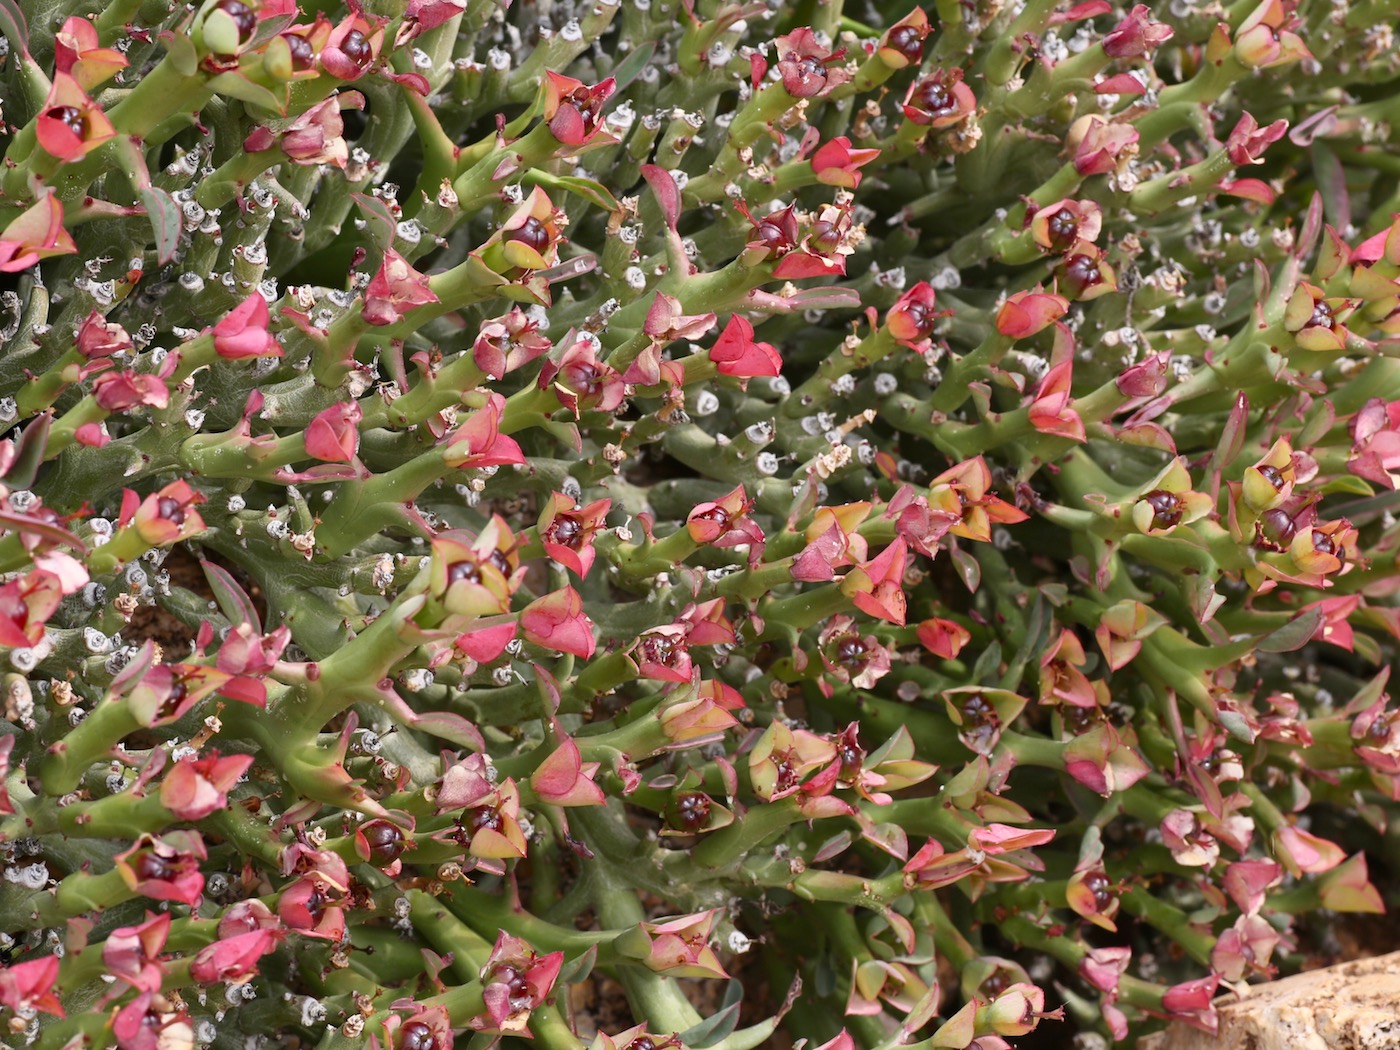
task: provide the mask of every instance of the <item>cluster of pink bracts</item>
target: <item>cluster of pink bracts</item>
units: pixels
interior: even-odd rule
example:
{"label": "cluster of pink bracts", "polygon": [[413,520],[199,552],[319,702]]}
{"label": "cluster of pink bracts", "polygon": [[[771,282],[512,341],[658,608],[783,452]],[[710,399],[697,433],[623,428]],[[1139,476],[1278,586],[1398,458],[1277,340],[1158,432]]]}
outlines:
{"label": "cluster of pink bracts", "polygon": [[[169,9],[120,0],[95,13],[0,0],[7,134],[0,190],[0,545],[0,1044],[59,1050],[302,1047],[442,1050],[530,1041],[549,1050],[751,1050],[787,1036],[823,1050],[996,1050],[1052,1021],[1122,1041],[1165,1019],[1215,1030],[1217,994],[1303,963],[1326,939],[1324,916],[1386,908],[1368,853],[1400,804],[1400,717],[1385,688],[1400,623],[1394,495],[1400,470],[1400,196],[1394,188],[1397,52],[1386,1],[1260,0],[1225,9],[1056,0],[789,5],[679,0],[397,0],[302,12],[292,0],[219,0]],[[584,1004],[618,987],[631,1023]],[[728,981],[720,1006],[692,981]]]}

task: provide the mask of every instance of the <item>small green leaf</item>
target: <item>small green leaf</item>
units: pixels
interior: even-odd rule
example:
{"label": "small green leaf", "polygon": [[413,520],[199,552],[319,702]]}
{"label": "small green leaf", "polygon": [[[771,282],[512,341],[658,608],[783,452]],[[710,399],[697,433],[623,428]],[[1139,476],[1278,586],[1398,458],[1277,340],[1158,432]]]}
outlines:
{"label": "small green leaf", "polygon": [[721,1041],[736,1029],[739,1021],[739,1003],[734,1003],[682,1033],[681,1038],[683,1045],[694,1050],[703,1050]]}
{"label": "small green leaf", "polygon": [[259,615],[251,599],[228,571],[209,561],[201,560],[201,566],[221,612],[234,625],[248,623],[259,634],[263,633]]}
{"label": "small green leaf", "polygon": [[182,211],[171,195],[164,190],[153,186],[149,186],[141,190],[140,195],[155,236],[158,260],[163,265],[172,259],[178,247],[182,229]]}
{"label": "small green leaf", "polygon": [[616,65],[612,74],[616,81],[616,94],[620,94],[627,87],[640,75],[650,62],[655,46],[654,42],[648,42],[640,46],[634,47],[628,56]]}
{"label": "small green leaf", "polygon": [[1295,651],[1311,640],[1325,620],[1325,612],[1320,608],[1313,608],[1301,614],[1282,627],[1261,638],[1256,644],[1256,650],[1277,653]]}

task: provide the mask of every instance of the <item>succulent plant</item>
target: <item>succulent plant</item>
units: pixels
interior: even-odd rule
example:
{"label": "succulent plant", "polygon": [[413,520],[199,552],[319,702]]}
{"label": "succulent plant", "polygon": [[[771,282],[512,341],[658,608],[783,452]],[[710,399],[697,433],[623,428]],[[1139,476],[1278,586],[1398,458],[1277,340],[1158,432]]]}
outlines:
{"label": "succulent plant", "polygon": [[[0,1045],[128,1050],[281,1046],[423,1050],[533,1043],[551,1050],[748,1050],[804,1039],[827,1050],[1002,1047],[1033,1031],[1121,1041],[1169,1018],[1213,1029],[1215,994],[1304,963],[1336,912],[1380,913],[1400,784],[1400,720],[1386,690],[1396,639],[1400,424],[1400,163],[1392,130],[1400,71],[1391,2],[936,0],[931,10],[878,0],[401,0],[0,3],[6,151],[0,186],[0,601]],[[581,1006],[586,989],[620,988],[626,1006],[607,1015]]]}

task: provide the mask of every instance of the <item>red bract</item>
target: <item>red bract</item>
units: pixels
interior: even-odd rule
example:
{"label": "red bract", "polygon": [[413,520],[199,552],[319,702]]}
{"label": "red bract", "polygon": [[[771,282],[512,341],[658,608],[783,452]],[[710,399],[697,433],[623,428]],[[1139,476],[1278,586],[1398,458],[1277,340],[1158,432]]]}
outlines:
{"label": "red bract", "polygon": [[[142,500],[129,519],[131,525],[144,542],[152,546],[168,546],[204,531],[205,523],[194,507],[205,502],[205,497],[182,479],[169,484]],[[122,518],[124,525],[128,519],[124,505]]]}
{"label": "red bract", "polygon": [[566,587],[529,603],[520,614],[520,627],[528,641],[555,651],[572,654],[586,659],[591,657],[595,649],[592,621],[583,613],[582,598],[572,587]]}
{"label": "red bract", "polygon": [[575,79],[548,70],[545,75],[545,100],[543,118],[553,135],[559,142],[576,150],[596,141],[600,145],[614,140],[603,132],[602,108],[617,86],[615,79],[610,77],[594,86],[590,87]]}
{"label": "red bract", "polygon": [[880,154],[880,149],[851,149],[851,140],[845,135],[834,139],[821,146],[812,157],[810,163],[819,183],[854,190],[859,186],[862,177],[859,169],[877,158]]}
{"label": "red bract", "polygon": [[573,499],[555,491],[544,505],[537,526],[537,533],[547,555],[570,569],[581,577],[586,577],[594,561],[593,537],[602,529],[611,505],[611,499],[602,499],[583,507],[578,507]]}
{"label": "red bract", "polygon": [[[221,930],[220,939],[200,950],[191,962],[190,975],[196,982],[208,985],[223,983],[237,985],[246,983],[258,974],[258,961],[264,956],[271,953],[283,938],[282,932],[275,925],[226,935]],[[277,920],[269,914],[269,918],[274,925]]]}
{"label": "red bract", "polygon": [[954,68],[950,70],[938,69],[911,84],[906,94],[901,108],[907,119],[918,125],[939,129],[953,126],[966,120],[976,112],[976,98],[971,89],[964,83],[962,70]]}
{"label": "red bract", "polygon": [[501,931],[498,936],[492,951],[480,974],[487,1014],[472,1019],[471,1026],[474,1030],[496,1034],[518,1034],[530,1036],[528,1021],[532,1010],[542,1005],[548,999],[563,963],[564,954],[561,950],[540,957],[526,941]]}
{"label": "red bract", "polygon": [[1281,0],[1264,0],[1240,25],[1233,51],[1241,64],[1251,69],[1265,69],[1312,57],[1308,48],[1294,30],[1301,22],[1291,12],[1292,4],[1287,5]]}
{"label": "red bract", "polygon": [[116,132],[108,118],[71,75],[57,72],[47,98],[36,120],[36,138],[43,149],[60,161],[71,162],[82,158],[115,137]]}
{"label": "red bract", "polygon": [[503,316],[483,323],[473,344],[472,351],[474,362],[483,372],[495,379],[502,378],[508,373],[549,352],[552,347],[550,340],[540,332],[538,322],[531,320],[520,307],[516,306]]}
{"label": "red bract", "polygon": [[0,1004],[19,1016],[39,1011],[61,1018],[67,1016],[54,990],[60,965],[59,957],[51,955],[0,967]]}
{"label": "red bract", "polygon": [[359,12],[359,4],[351,3],[352,12],[332,29],[318,56],[322,67],[329,75],[344,81],[354,81],[363,76],[379,57],[384,35],[384,20],[377,17],[370,19]]}
{"label": "red bract", "polygon": [[761,551],[766,539],[761,529],[747,514],[753,506],[742,484],[716,501],[709,501],[696,505],[687,516],[687,531],[696,543],[722,548],[749,544],[752,552]]}
{"label": "red bract", "polygon": [[404,315],[418,306],[439,302],[438,298],[430,288],[427,276],[415,270],[405,258],[392,249],[387,249],[381,266],[366,288],[362,316],[366,323],[377,326],[391,325],[403,319]]}
{"label": "red bract", "polygon": [[133,348],[133,342],[130,336],[120,324],[107,321],[102,314],[94,309],[79,327],[75,342],[76,348],[82,356],[90,361],[102,359]]}
{"label": "red bract", "polygon": [[1220,974],[1213,975],[1173,986],[1164,993],[1162,1004],[1164,1009],[1173,1017],[1213,1035],[1218,1031],[1218,1018],[1212,999],[1221,980]]}
{"label": "red bract", "polygon": [[1114,58],[1127,58],[1144,56],[1171,39],[1174,34],[1171,27],[1152,20],[1152,11],[1147,5],[1139,4],[1134,6],[1122,22],[1105,36],[1102,42],[1105,53]]}
{"label": "red bract", "polygon": [[541,389],[552,382],[555,393],[564,407],[578,415],[591,410],[611,412],[620,407],[626,395],[626,385],[618,372],[597,358],[599,343],[592,337],[577,339],[563,354],[557,366],[548,366],[541,372],[540,381]]}
{"label": "red bract", "polygon": [[905,621],[906,599],[902,588],[907,556],[907,545],[901,537],[897,539],[869,561],[860,563],[845,575],[840,584],[841,592],[849,597],[857,607],[870,615],[902,626]]}
{"label": "red bract", "polygon": [[1028,416],[1033,427],[1040,432],[1079,441],[1087,440],[1083,422],[1072,406],[1072,359],[1066,357],[1048,370],[1028,407]]}
{"label": "red bract", "polygon": [[650,940],[650,951],[642,963],[656,972],[679,977],[704,977],[728,979],[728,975],[708,943],[719,909],[712,910],[660,922],[647,922],[640,924]]}
{"label": "red bract", "polygon": [[777,350],[771,344],[754,340],[754,327],[739,314],[733,314],[710,351],[710,359],[720,374],[744,378],[760,376],[778,376],[781,372],[782,360]]}
{"label": "red bract", "polygon": [[1288,127],[1288,122],[1280,118],[1262,129],[1250,113],[1245,111],[1229,135],[1225,147],[1230,160],[1237,165],[1256,164],[1262,163],[1261,155],[1268,146],[1283,137]]}
{"label": "red bract", "polygon": [[57,609],[64,593],[58,577],[48,571],[36,570],[0,586],[0,645],[15,647],[28,647],[38,644],[44,635],[44,625]]}
{"label": "red bract", "polygon": [[885,327],[896,342],[920,353],[931,346],[930,337],[937,321],[943,314],[936,310],[936,292],[930,284],[920,281],[902,295],[886,314]]}
{"label": "red bract", "polygon": [[1102,211],[1098,204],[1092,201],[1079,201],[1064,199],[1036,210],[1030,222],[1031,237],[1039,247],[1048,251],[1066,251],[1080,241],[1093,242],[1098,238],[1102,225]]}
{"label": "red bract", "polygon": [[776,65],[784,88],[793,98],[804,99],[822,96],[834,88],[849,81],[851,75],[840,66],[845,54],[844,50],[834,52],[821,44],[811,28],[803,27],[774,40],[779,58]]}
{"label": "red bract", "polygon": [[1064,316],[1068,312],[1069,302],[1064,297],[1053,293],[1046,293],[1038,290],[1014,292],[999,309],[996,318],[996,327],[1001,334],[1017,339],[1033,336]]}
{"label": "red bract", "polygon": [[269,331],[270,315],[267,303],[260,292],[255,291],[210,330],[216,352],[222,357],[232,360],[265,356],[280,357],[284,354],[277,341]]}
{"label": "red bract", "polygon": [[146,921],[135,926],[120,928],[112,931],[102,945],[102,960],[109,973],[125,981],[140,991],[153,992],[160,990],[164,976],[159,957],[168,937],[171,920],[170,914],[156,915],[148,912]]}
{"label": "red bract", "polygon": [[537,768],[530,778],[530,787],[542,802],[565,807],[604,805],[607,797],[594,779],[600,766],[597,762],[583,763],[578,744],[555,724],[557,747]]}
{"label": "red bract", "polygon": [[498,430],[505,407],[505,399],[498,392],[489,394],[487,403],[475,411],[449,435],[443,449],[443,459],[450,467],[466,469],[526,463],[525,457],[518,443]]}
{"label": "red bract", "polygon": [[161,804],[180,820],[197,821],[228,805],[227,793],[238,781],[253,762],[252,755],[236,755],[221,758],[216,754],[206,759],[187,758],[175,763],[169,770],[162,781],[159,794]]}
{"label": "red bract", "polygon": [[1068,142],[1074,150],[1073,162],[1077,173],[1084,177],[1116,171],[1137,154],[1138,131],[1128,123],[1112,122],[1096,115],[1087,115],[1078,119],[1070,128]]}
{"label": "red bract", "polygon": [[0,272],[13,273],[27,269],[43,259],[77,252],[76,244],[63,225],[63,207],[56,195],[49,193],[10,222],[0,234]]}
{"label": "red bract", "polygon": [[357,402],[342,402],[331,406],[318,414],[307,427],[305,438],[305,446],[307,454],[323,462],[352,462],[358,450],[359,440],[358,426],[364,413]]}
{"label": "red bract", "polygon": [[336,905],[343,892],[325,879],[313,874],[302,877],[282,892],[278,899],[277,914],[288,929],[314,938],[337,942],[342,939],[346,926],[344,909]]}
{"label": "red bract", "polygon": [[100,407],[109,412],[123,412],[142,406],[164,409],[169,403],[170,392],[164,381],[158,376],[138,373],[128,370],[101,373],[94,379],[92,389],[94,399]]}
{"label": "red bract", "polygon": [[465,617],[489,616],[508,612],[511,597],[520,582],[517,538],[499,517],[493,517],[479,535],[457,530],[441,533],[432,540],[429,592],[449,613]]}
{"label": "red bract", "polygon": [[94,25],[84,17],[74,15],[68,18],[54,38],[55,56],[54,61],[55,73],[69,74],[82,90],[87,91],[111,78],[116,72],[128,66],[128,61],[120,51],[101,47],[98,32]]}
{"label": "red bract", "polygon": [[115,857],[115,864],[129,890],[154,900],[167,900],[189,905],[197,904],[204,888],[204,878],[199,865],[207,856],[202,839],[196,831],[175,830],[167,832],[160,838],[144,832],[129,849]]}

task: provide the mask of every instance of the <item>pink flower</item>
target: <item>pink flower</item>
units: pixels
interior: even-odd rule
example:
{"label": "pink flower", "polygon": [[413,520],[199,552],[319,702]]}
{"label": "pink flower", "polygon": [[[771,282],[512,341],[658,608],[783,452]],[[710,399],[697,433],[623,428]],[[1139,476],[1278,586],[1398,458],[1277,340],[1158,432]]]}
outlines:
{"label": "pink flower", "polygon": [[1244,112],[1227,139],[1225,147],[1230,160],[1237,165],[1262,164],[1261,155],[1268,146],[1283,137],[1288,127],[1288,120],[1280,119],[1261,129],[1256,120],[1250,113]]}
{"label": "pink flower", "polygon": [[56,195],[49,192],[8,224],[0,235],[0,272],[13,273],[27,269],[42,259],[77,252],[77,247],[71,236],[63,226],[63,208]]}
{"label": "pink flower", "polygon": [[749,544],[751,557],[761,552],[766,541],[760,526],[747,515],[753,505],[742,484],[716,501],[707,501],[696,505],[687,516],[687,531],[697,544],[726,548]]}
{"label": "pink flower", "polygon": [[821,96],[850,79],[850,74],[841,66],[845,50],[833,52],[820,44],[810,27],[802,27],[774,40],[778,55],[777,66],[785,90],[794,98],[803,99]]}
{"label": "pink flower", "polygon": [[1028,415],[1032,426],[1039,432],[1078,441],[1086,440],[1084,425],[1077,411],[1072,407],[1073,399],[1071,387],[1072,377],[1072,358],[1066,357],[1058,363],[1052,366],[1043,378],[1036,394],[1028,406]]}
{"label": "pink flower", "polygon": [[708,333],[715,325],[717,318],[714,312],[697,315],[683,315],[681,301],[665,293],[657,292],[643,325],[644,332],[659,341],[692,340],[698,339]]}
{"label": "pink flower", "polygon": [[1145,56],[1173,37],[1173,31],[1169,26],[1153,21],[1151,9],[1142,3],[1133,7],[1126,18],[1103,38],[1102,42],[1105,53],[1114,58],[1128,58]]}
{"label": "pink flower", "polygon": [[782,360],[777,351],[771,344],[755,341],[753,326],[739,314],[734,314],[710,351],[710,359],[720,374],[744,378],[760,376],[778,376],[781,372]]}
{"label": "pink flower", "polygon": [[193,1043],[194,1032],[188,1016],[183,1009],[174,1009],[169,1001],[155,991],[143,991],[139,996],[119,1009],[110,1023],[118,1050],[163,1050]]}
{"label": "pink flower", "polygon": [[930,284],[921,281],[904,293],[888,311],[885,318],[885,328],[898,344],[921,353],[930,346],[929,338],[939,317],[944,315],[936,311],[936,292]]}
{"label": "pink flower", "polygon": [[485,404],[470,415],[448,438],[443,450],[444,461],[451,467],[463,469],[526,463],[526,459],[518,443],[500,432],[499,426],[505,410],[505,398],[498,393],[492,392]]}
{"label": "pink flower", "polygon": [[949,660],[956,659],[959,652],[971,639],[971,634],[964,626],[954,621],[935,617],[920,623],[915,630],[919,641],[928,651],[941,658]]}
{"label": "pink flower", "polygon": [[472,348],[473,360],[482,371],[493,378],[498,379],[548,352],[552,346],[550,340],[539,332],[539,324],[529,318],[521,308],[516,305],[506,315],[482,323]]}
{"label": "pink flower", "polygon": [[129,521],[143,541],[153,546],[168,546],[204,531],[205,523],[194,507],[207,500],[182,479],[171,483],[142,500]]}
{"label": "pink flower", "polygon": [[336,942],[341,940],[345,931],[345,909],[335,905],[342,893],[335,886],[315,874],[309,874],[300,878],[280,894],[277,905],[277,914],[287,928],[311,937]]}
{"label": "pink flower", "polygon": [[1131,960],[1132,950],[1127,947],[1091,948],[1080,962],[1079,972],[1089,984],[1107,995],[1115,995],[1121,978]]}
{"label": "pink flower", "polygon": [[593,623],[584,615],[581,596],[571,587],[567,587],[546,595],[527,605],[520,615],[521,630],[528,641],[554,651],[568,653],[587,659],[593,655],[596,644],[592,633]]}
{"label": "pink flower", "polygon": [[528,1021],[532,1010],[544,1004],[550,995],[563,963],[564,954],[561,950],[540,957],[525,940],[501,931],[480,974],[487,1013],[485,1017],[476,1017],[470,1022],[472,1029],[493,1034],[517,1034],[530,1037]]}
{"label": "pink flower", "polygon": [[608,141],[612,139],[603,132],[602,108],[617,86],[612,76],[592,87],[588,87],[580,81],[552,71],[546,71],[543,119],[556,139],[564,145],[578,149],[600,137],[601,131]]}
{"label": "pink flower", "polygon": [[1321,907],[1338,912],[1384,914],[1386,909],[1379,891],[1369,880],[1365,853],[1358,853],[1318,880]]}
{"label": "pink flower", "polygon": [[1085,115],[1071,125],[1068,141],[1075,151],[1073,160],[1077,173],[1086,177],[1115,171],[1137,153],[1138,131],[1128,123],[1114,123],[1096,115]]}
{"label": "pink flower", "polygon": [[392,325],[403,319],[403,315],[417,306],[440,302],[432,291],[427,277],[413,268],[405,258],[391,248],[386,251],[380,268],[366,289],[362,317],[366,323],[376,326]]}
{"label": "pink flower", "polygon": [[[385,1022],[385,1029],[391,1036],[382,1043],[371,1037],[370,1046],[378,1045],[415,1050],[453,1050],[454,1038],[451,1019],[445,1006],[438,1005],[421,1009],[407,1017],[392,1016]],[[410,1009],[417,1005],[410,1000],[400,1000],[394,1004],[396,1009]]]}
{"label": "pink flower", "polygon": [[851,149],[851,140],[844,135],[831,140],[819,148],[811,159],[811,165],[819,183],[853,190],[859,186],[861,179],[860,168],[876,159],[881,154],[879,149]]}
{"label": "pink flower", "polygon": [[1334,843],[1293,826],[1285,826],[1277,831],[1274,842],[1274,855],[1296,878],[1300,873],[1317,874],[1328,872],[1341,864],[1345,856],[1344,851]]}
{"label": "pink flower", "polygon": [[44,637],[44,625],[57,609],[64,593],[58,578],[52,573],[41,570],[36,570],[0,586],[0,645],[15,647],[28,647],[36,645]]}
{"label": "pink flower", "polygon": [[1102,228],[1102,210],[1096,202],[1062,199],[1035,211],[1030,223],[1032,238],[1038,246],[1047,251],[1066,251],[1080,241],[1095,242]]}
{"label": "pink flower", "polygon": [[950,127],[963,122],[975,113],[977,106],[975,95],[963,80],[963,71],[955,68],[950,70],[938,69],[912,83],[907,91],[901,108],[907,119],[915,124],[936,129]]}
{"label": "pink flower", "polygon": [[537,533],[548,557],[573,570],[581,578],[587,576],[595,557],[593,538],[602,529],[611,506],[611,499],[602,499],[583,507],[577,507],[571,498],[555,491],[544,506],[537,524]]}
{"label": "pink flower", "polygon": [[56,72],[70,75],[83,91],[87,91],[111,78],[117,71],[128,66],[128,62],[122,53],[114,49],[102,48],[96,28],[88,19],[75,15],[68,18],[54,38],[55,52],[54,66]]}
{"label": "pink flower", "polygon": [[271,953],[284,936],[269,913],[272,926],[264,926],[226,936],[221,930],[219,939],[200,950],[191,962],[190,973],[195,981],[208,985],[223,983],[234,985],[244,984],[258,974],[257,962],[264,956]]}
{"label": "pink flower", "polygon": [[1059,295],[1037,290],[1018,291],[1009,296],[997,313],[996,326],[1000,334],[1016,339],[1027,338],[1040,332],[1067,313],[1069,305],[1068,300]]}
{"label": "pink flower", "polygon": [[478,536],[460,529],[440,533],[432,539],[429,592],[450,614],[470,618],[498,615],[508,611],[512,595],[520,582],[518,539],[499,516],[494,516]]}
{"label": "pink flower", "polygon": [[155,992],[161,988],[164,976],[159,957],[168,937],[171,920],[171,914],[154,915],[148,911],[146,921],[135,926],[120,928],[112,931],[102,945],[102,958],[107,971],[140,991]]}
{"label": "pink flower", "polygon": [[902,588],[907,556],[907,545],[901,536],[897,538],[881,552],[869,561],[860,563],[845,575],[839,585],[841,592],[851,598],[856,607],[870,615],[902,626],[905,621],[906,599]]}
{"label": "pink flower", "polygon": [[353,401],[334,404],[321,412],[308,425],[305,435],[305,446],[307,454],[323,462],[352,462],[358,449],[359,439],[358,425],[362,418],[362,411],[358,403]]}
{"label": "pink flower", "polygon": [[412,20],[421,31],[436,28],[466,10],[466,0],[409,0],[405,13],[405,20]]}
{"label": "pink flower", "polygon": [[724,979],[729,977],[708,943],[716,917],[720,914],[720,908],[660,922],[645,922],[640,925],[650,939],[650,950],[643,962],[647,967],[659,973],[677,977],[706,977]]}
{"label": "pink flower", "polygon": [[59,957],[52,955],[0,967],[0,1006],[8,1007],[16,1016],[38,1010],[60,1018],[67,1016],[54,990],[60,966]]}
{"label": "pink flower", "polygon": [[132,350],[133,344],[131,337],[120,324],[108,321],[98,310],[93,310],[79,327],[75,341],[76,348],[83,357],[90,361],[106,358],[123,351]]}
{"label": "pink flower", "polygon": [[319,54],[320,64],[329,75],[344,81],[355,81],[365,74],[378,58],[383,44],[383,22],[380,18],[369,19],[359,12],[357,3],[353,11],[333,28]]}
{"label": "pink flower", "polygon": [[216,352],[222,357],[233,360],[254,357],[280,357],[284,354],[277,341],[269,331],[270,315],[266,301],[260,292],[255,291],[210,330]]}
{"label": "pink flower", "polygon": [[563,406],[577,415],[590,410],[612,412],[620,407],[626,395],[626,385],[618,372],[597,358],[599,344],[594,338],[579,338],[563,354],[557,366],[549,366],[542,370],[540,377],[541,388],[553,382],[555,392]]}
{"label": "pink flower", "polygon": [[106,116],[71,75],[60,72],[55,74],[51,89],[36,122],[36,137],[41,148],[60,161],[71,162],[82,158],[115,137],[116,131]]}
{"label": "pink flower", "polygon": [[228,805],[227,792],[236,784],[252,763],[253,755],[238,755],[219,757],[216,753],[206,759],[185,758],[175,763],[162,780],[159,793],[161,804],[180,820],[197,821]]}
{"label": "pink flower", "polygon": [[560,806],[585,806],[604,805],[606,798],[602,789],[593,781],[600,764],[596,762],[583,764],[578,744],[556,726],[557,745],[555,750],[542,761],[530,778],[530,786],[542,802]]}
{"label": "pink flower", "polygon": [[166,832],[160,839],[148,833],[141,834],[133,845],[115,858],[116,867],[129,889],[138,894],[154,900],[169,900],[193,906],[200,898],[205,883],[199,864],[208,857],[202,839],[196,831],[176,830]]}
{"label": "pink flower", "polygon": [[1173,986],[1164,993],[1162,1002],[1163,1008],[1173,1017],[1213,1035],[1218,1031],[1219,1021],[1212,999],[1221,980],[1219,973]]}
{"label": "pink flower", "polygon": [[259,152],[278,146],[293,163],[304,166],[327,164],[343,169],[349,157],[348,145],[343,137],[344,125],[341,113],[346,109],[364,109],[364,96],[356,91],[345,91],[319,103],[297,117],[279,133],[262,126],[257,128],[245,139],[244,148],[249,152]]}
{"label": "pink flower", "polygon": [[1311,53],[1301,38],[1292,30],[1299,25],[1299,18],[1290,12],[1293,5],[1286,6],[1281,0],[1264,0],[1241,24],[1235,41],[1234,54],[1241,64],[1250,69],[1270,68],[1311,57]]}
{"label": "pink flower", "polygon": [[109,412],[124,412],[136,407],[146,406],[162,409],[168,406],[170,393],[164,381],[159,376],[137,373],[127,370],[102,373],[93,380],[93,396],[98,405]]}
{"label": "pink flower", "polygon": [[976,828],[969,832],[968,839],[969,846],[990,855],[998,854],[1045,844],[1051,841],[1057,833],[1052,829],[1032,829],[1018,828],[998,823],[993,823],[981,828]]}

